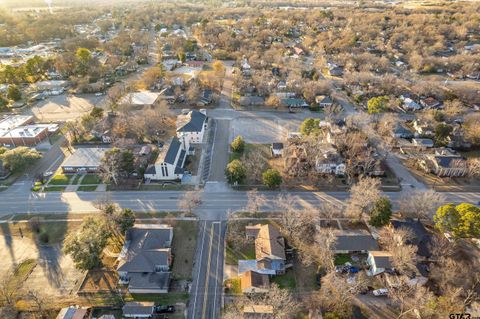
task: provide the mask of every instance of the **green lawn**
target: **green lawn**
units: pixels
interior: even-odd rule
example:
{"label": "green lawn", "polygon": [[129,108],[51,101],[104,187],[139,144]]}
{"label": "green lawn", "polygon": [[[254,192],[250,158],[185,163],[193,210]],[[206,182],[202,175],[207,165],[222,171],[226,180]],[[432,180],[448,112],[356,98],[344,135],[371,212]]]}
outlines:
{"label": "green lawn", "polygon": [[225,285],[230,288],[228,288],[228,294],[242,295],[241,283],[241,279],[239,278],[232,278],[225,281]]}
{"label": "green lawn", "polygon": [[74,179],[72,183],[72,185],[76,185],[78,184],[80,179],[82,175],[76,174]]}
{"label": "green lawn", "polygon": [[91,185],[87,185],[89,186],[79,186],[77,190],[80,191],[95,191],[97,187],[98,186]]}
{"label": "green lawn", "polygon": [[353,263],[350,255],[346,254],[338,254],[334,256],[336,257],[335,258],[334,263],[336,265],[343,265],[347,262]]}
{"label": "green lawn", "polygon": [[81,185],[96,184],[100,184],[101,182],[100,178],[95,174],[86,174],[83,178],[82,182],[81,180]]}
{"label": "green lawn", "polygon": [[233,152],[229,154],[229,162],[230,162],[236,159],[241,159],[241,157],[245,154],[247,157],[249,153],[253,153],[260,152],[267,159],[271,157],[270,149],[270,145],[268,144],[253,144],[247,143],[243,152],[239,153]]}
{"label": "green lawn", "polygon": [[247,245],[247,246],[240,249],[233,247],[229,245],[226,246],[226,254],[225,263],[229,265],[236,265],[238,264],[238,260],[251,260],[255,259],[255,247],[253,243],[251,245]]}
{"label": "green lawn", "polygon": [[479,158],[480,156],[480,150],[477,150],[475,151],[461,152],[462,155],[467,158]]}
{"label": "green lawn", "polygon": [[277,275],[272,277],[271,281],[272,283],[276,283],[280,288],[289,289],[295,289],[296,285],[296,281],[295,279],[294,272],[291,270],[287,270],[287,272],[283,275]]}
{"label": "green lawn", "polygon": [[186,302],[189,297],[189,293],[168,293],[166,294],[133,294],[125,296],[125,302],[132,301],[152,301],[158,304],[165,305],[173,305],[178,302]]}
{"label": "green lawn", "polygon": [[48,183],[48,185],[68,185],[73,177],[75,175],[56,174],[58,175],[53,176]]}
{"label": "green lawn", "polygon": [[172,252],[174,256],[172,268],[172,274],[175,279],[191,279],[194,255],[196,246],[197,226],[197,221],[173,221],[172,224],[174,231],[172,246]]}
{"label": "green lawn", "polygon": [[58,192],[65,191],[66,187],[67,186],[50,186],[52,187],[48,187],[44,188],[44,191],[47,192]]}
{"label": "green lawn", "polygon": [[26,280],[37,264],[36,260],[32,259],[26,259],[16,266],[16,267],[13,274],[15,276],[11,279],[19,282],[22,282]]}

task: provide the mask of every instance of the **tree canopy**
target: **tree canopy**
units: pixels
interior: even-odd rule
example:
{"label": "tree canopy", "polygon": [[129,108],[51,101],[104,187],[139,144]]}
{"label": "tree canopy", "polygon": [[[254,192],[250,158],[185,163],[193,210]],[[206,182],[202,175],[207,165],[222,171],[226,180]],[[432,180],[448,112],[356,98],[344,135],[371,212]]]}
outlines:
{"label": "tree canopy", "polygon": [[263,182],[267,187],[272,188],[278,187],[282,183],[282,179],[281,175],[279,171],[275,169],[269,169],[265,171],[264,171],[262,175],[262,178]]}
{"label": "tree canopy", "polygon": [[367,104],[368,113],[371,114],[375,114],[385,112],[388,108],[389,97],[385,96],[380,96],[376,97],[370,98]]}
{"label": "tree canopy", "polygon": [[244,164],[239,160],[234,160],[228,164],[225,172],[228,182],[232,184],[239,183],[241,183],[245,180],[246,176],[246,169]]}
{"label": "tree canopy", "polygon": [[462,203],[456,206],[451,203],[446,205],[439,207],[434,218],[435,225],[441,232],[450,232],[454,237],[467,238],[480,236],[480,208],[470,203]]}

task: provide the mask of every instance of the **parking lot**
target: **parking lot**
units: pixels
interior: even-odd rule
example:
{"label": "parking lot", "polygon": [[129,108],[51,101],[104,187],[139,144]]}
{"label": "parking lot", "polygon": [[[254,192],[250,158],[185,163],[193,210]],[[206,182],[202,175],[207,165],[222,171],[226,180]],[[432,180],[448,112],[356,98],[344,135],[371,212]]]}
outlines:
{"label": "parking lot", "polygon": [[244,138],[247,143],[262,144],[266,144],[283,141],[286,139],[289,131],[297,131],[302,121],[294,118],[288,119],[284,119],[276,117],[266,118],[240,117],[232,121],[232,134],[231,139],[233,140],[234,137],[240,135]]}
{"label": "parking lot", "polygon": [[70,95],[66,93],[60,95],[48,97],[47,99],[40,101],[33,105],[29,111],[41,122],[60,121],[64,121],[78,118],[89,112],[93,107],[103,103],[104,96],[95,96],[95,94]]}

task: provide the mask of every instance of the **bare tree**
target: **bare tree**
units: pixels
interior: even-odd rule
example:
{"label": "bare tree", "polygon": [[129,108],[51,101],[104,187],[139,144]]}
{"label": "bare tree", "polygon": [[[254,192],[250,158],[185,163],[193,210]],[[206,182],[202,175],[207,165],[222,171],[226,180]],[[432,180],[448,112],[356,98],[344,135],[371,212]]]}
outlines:
{"label": "bare tree", "polygon": [[418,190],[414,192],[413,191],[403,194],[400,200],[400,208],[401,212],[407,216],[420,219],[425,218],[431,218],[437,208],[445,203],[446,199],[444,195],[433,190]]}
{"label": "bare tree", "polygon": [[265,195],[259,193],[257,189],[254,189],[247,192],[247,196],[248,200],[247,205],[245,208],[246,211],[253,213],[257,213],[260,211],[261,207],[265,205],[267,203],[267,199]]}
{"label": "bare tree", "polygon": [[434,313],[434,309],[428,306],[434,302],[435,302],[435,297],[432,292],[427,289],[408,282],[408,278],[404,277],[397,277],[397,282],[395,285],[388,288],[388,295],[397,306],[398,311],[397,318],[426,318],[431,317]]}
{"label": "bare tree", "polygon": [[202,193],[199,189],[195,191],[189,191],[184,193],[181,197],[178,203],[178,208],[190,214],[193,214],[193,211],[202,204],[202,200],[201,197]]}
{"label": "bare tree", "polygon": [[480,177],[480,159],[476,158],[468,158],[467,161],[468,176],[476,178]]}
{"label": "bare tree", "polygon": [[380,185],[380,180],[372,178],[367,177],[365,178],[361,178],[356,184],[351,187],[350,194],[350,198],[348,201],[347,211],[353,217],[358,220],[362,220],[365,216],[369,214],[373,208],[375,203],[381,198]]}
{"label": "bare tree", "polygon": [[401,272],[411,270],[415,270],[416,260],[417,247],[416,246],[405,244],[412,238],[413,234],[409,230],[404,228],[400,228],[396,229],[391,226],[388,226],[381,229],[380,234],[380,241],[386,248],[392,256],[392,263],[396,269]]}
{"label": "bare tree", "polygon": [[311,303],[317,305],[321,305],[322,309],[337,313],[346,318],[351,315],[352,305],[352,300],[357,293],[366,287],[366,281],[361,279],[359,276],[355,282],[351,284],[346,281],[346,278],[341,276],[334,272],[330,272],[321,279],[321,289],[316,293],[312,295]]}

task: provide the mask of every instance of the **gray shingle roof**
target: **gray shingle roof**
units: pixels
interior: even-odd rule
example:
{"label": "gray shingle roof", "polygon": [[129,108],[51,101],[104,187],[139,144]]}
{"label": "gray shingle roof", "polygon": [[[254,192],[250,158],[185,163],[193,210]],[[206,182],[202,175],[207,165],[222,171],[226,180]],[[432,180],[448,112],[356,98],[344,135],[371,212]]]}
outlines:
{"label": "gray shingle roof", "polygon": [[129,289],[155,289],[168,290],[170,282],[170,272],[154,272],[150,273],[132,273],[128,275],[130,280],[129,281]]}
{"label": "gray shingle roof", "polygon": [[173,138],[169,146],[169,148],[166,154],[165,155],[164,162],[174,165],[175,165],[175,160],[177,156],[179,150],[181,146],[181,142],[180,141],[177,137],[173,137]]}
{"label": "gray shingle roof", "polygon": [[184,124],[183,125],[183,126],[177,128],[178,133],[179,132],[201,132],[206,119],[206,115],[198,111],[194,110],[192,110],[187,116],[190,120]]}
{"label": "gray shingle roof", "polygon": [[152,302],[128,302],[122,307],[123,315],[149,315],[153,314],[154,308],[154,303]]}
{"label": "gray shingle roof", "polygon": [[355,232],[339,231],[336,235],[336,241],[334,246],[336,251],[375,251],[379,250],[378,244],[372,236],[367,232]]}
{"label": "gray shingle roof", "polygon": [[169,242],[173,231],[172,227],[154,228],[152,224],[152,228],[150,228],[135,226],[128,231],[127,236],[127,241],[128,249],[124,256],[119,259],[118,271],[131,272],[155,272],[155,265],[168,266],[169,264],[170,249],[168,248],[171,243]]}

